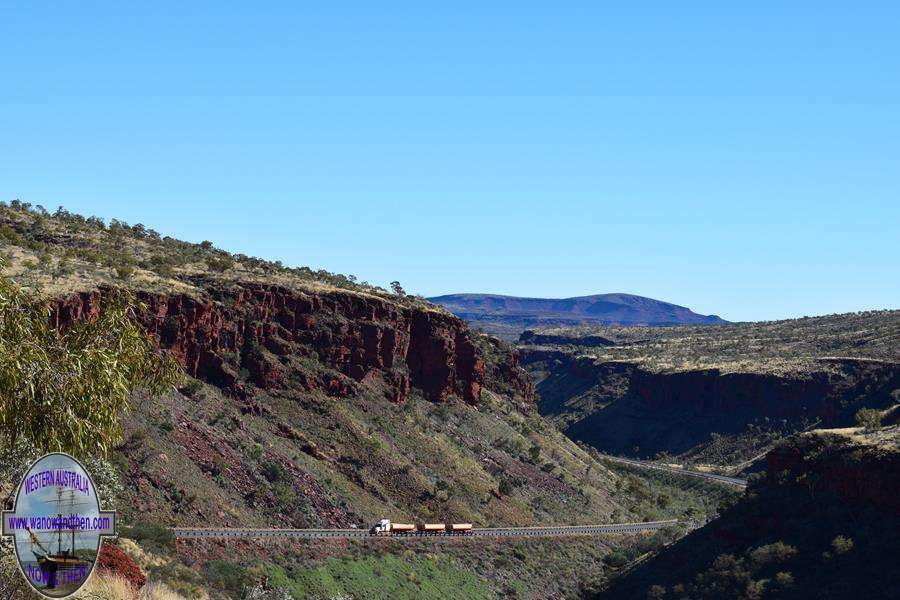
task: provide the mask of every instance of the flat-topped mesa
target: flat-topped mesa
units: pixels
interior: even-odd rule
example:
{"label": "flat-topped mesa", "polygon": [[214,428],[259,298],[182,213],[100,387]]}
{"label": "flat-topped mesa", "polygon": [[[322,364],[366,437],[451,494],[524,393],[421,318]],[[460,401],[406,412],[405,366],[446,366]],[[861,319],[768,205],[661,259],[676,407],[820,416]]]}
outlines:
{"label": "flat-topped mesa", "polygon": [[[351,395],[358,386],[382,384],[392,401],[404,402],[412,385],[432,401],[444,401],[455,395],[472,404],[478,403],[483,386],[498,373],[507,378],[506,386],[528,404],[533,400],[530,381],[513,356],[501,357],[501,365],[486,365],[484,353],[475,334],[460,319],[441,311],[406,306],[376,297],[339,291],[301,292],[274,285],[247,283],[234,286],[208,289],[202,296],[138,292],[139,318],[158,341],[160,347],[170,350],[188,374],[235,393],[245,392],[245,381],[265,390],[294,387],[308,391],[319,390],[331,395]],[[102,291],[82,292],[56,303],[51,317],[58,326],[91,316],[99,310]],[[312,368],[297,368],[297,359]]]}

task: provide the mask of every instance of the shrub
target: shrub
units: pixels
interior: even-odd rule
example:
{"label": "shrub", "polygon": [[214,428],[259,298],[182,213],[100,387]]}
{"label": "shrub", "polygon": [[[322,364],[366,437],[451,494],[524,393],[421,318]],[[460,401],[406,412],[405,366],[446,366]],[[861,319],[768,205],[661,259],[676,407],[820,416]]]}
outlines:
{"label": "shrub", "polygon": [[115,271],[116,277],[122,280],[126,280],[131,278],[134,274],[135,270],[134,266],[129,264],[122,264],[114,267]]}
{"label": "shrub", "polygon": [[166,256],[160,255],[153,255],[145,267],[153,271],[162,277],[172,277],[174,274],[174,261]]}
{"label": "shrub", "polygon": [[223,256],[221,257],[211,257],[206,260],[207,266],[212,270],[218,272],[223,272],[231,269],[234,265],[234,260],[229,256]]}
{"label": "shrub", "polygon": [[24,240],[23,240],[21,235],[8,225],[4,224],[5,225],[0,226],[0,236],[14,245],[21,246],[24,244]]}
{"label": "shrub", "polygon": [[213,459],[212,463],[209,468],[209,472],[214,478],[221,475],[225,474],[228,468],[227,463],[221,458],[217,457]]}
{"label": "shrub", "polygon": [[193,378],[189,378],[187,382],[183,387],[181,391],[188,397],[192,397],[194,396],[203,389],[203,383],[198,380]]}
{"label": "shrub", "polygon": [[146,521],[138,521],[133,526],[121,528],[121,535],[132,540],[148,542],[162,548],[174,548],[174,535],[170,528],[158,523]]}
{"label": "shrub", "polygon": [[666,595],[666,588],[662,586],[658,585],[654,585],[649,588],[647,595],[648,600],[659,600],[663,599]]}
{"label": "shrub", "polygon": [[608,565],[614,568],[621,568],[628,564],[629,558],[623,550],[617,549],[606,556],[604,560]]}
{"label": "shrub", "polygon": [[845,554],[853,549],[854,543],[852,539],[839,535],[832,541],[831,545],[834,551],[834,554],[839,555]]}
{"label": "shrub", "polygon": [[856,420],[859,426],[863,427],[867,431],[872,431],[881,427],[882,421],[882,416],[881,412],[875,409],[863,408],[856,413]]}
{"label": "shrub", "polygon": [[259,460],[263,455],[264,451],[262,445],[256,442],[253,447],[250,449],[249,454],[250,457],[255,460]]}
{"label": "shrub", "polygon": [[792,586],[794,582],[794,578],[790,572],[778,572],[775,577],[776,580],[780,586],[784,588],[788,588]]}
{"label": "shrub", "polygon": [[239,565],[223,560],[217,560],[207,561],[202,568],[202,572],[205,578],[211,583],[217,587],[236,594],[240,594],[248,581],[248,574],[246,569]]}
{"label": "shrub", "polygon": [[772,563],[781,563],[797,554],[796,548],[779,541],[774,543],[762,546],[755,549],[750,552],[750,558],[755,564],[762,565]]}
{"label": "shrub", "polygon": [[67,258],[62,258],[58,263],[56,267],[56,274],[59,276],[63,276],[68,275],[74,273],[74,268],[71,263]]}
{"label": "shrub", "polygon": [[284,468],[280,463],[272,461],[267,461],[262,466],[262,471],[264,476],[269,482],[274,483],[287,480],[288,478],[286,470]]}
{"label": "shrub", "polygon": [[275,483],[272,490],[278,511],[284,516],[288,518],[295,527],[308,527],[313,521],[315,517],[315,511],[309,501],[304,495],[297,492],[290,484],[283,482]]}
{"label": "shrub", "polygon": [[120,577],[128,581],[131,587],[136,590],[144,586],[147,580],[146,576],[135,562],[116,545],[108,541],[104,541],[101,547],[100,553],[97,562],[97,567],[100,572]]}

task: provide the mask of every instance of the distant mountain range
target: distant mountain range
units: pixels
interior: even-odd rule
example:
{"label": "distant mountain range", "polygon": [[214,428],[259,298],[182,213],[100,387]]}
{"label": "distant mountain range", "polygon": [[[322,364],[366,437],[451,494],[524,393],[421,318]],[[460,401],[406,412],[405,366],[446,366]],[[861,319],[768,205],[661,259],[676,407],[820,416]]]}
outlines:
{"label": "distant mountain range", "polygon": [[530,298],[476,293],[472,294],[453,294],[433,297],[428,300],[445,308],[459,317],[494,334],[507,339],[515,339],[527,328],[586,324],[629,325],[719,324],[728,322],[715,315],[700,315],[685,307],[641,296],[620,293],[602,294],[560,299]]}

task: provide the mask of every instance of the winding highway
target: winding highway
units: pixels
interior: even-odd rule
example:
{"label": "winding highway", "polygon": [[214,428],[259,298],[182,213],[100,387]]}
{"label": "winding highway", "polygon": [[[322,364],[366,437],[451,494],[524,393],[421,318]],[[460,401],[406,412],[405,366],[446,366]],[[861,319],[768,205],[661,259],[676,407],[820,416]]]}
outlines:
{"label": "winding highway", "polygon": [[[654,522],[567,526],[476,528],[466,532],[433,532],[417,531],[384,535],[371,534],[367,529],[291,529],[269,528],[172,528],[175,539],[231,539],[235,538],[252,539],[274,538],[311,539],[401,539],[474,537],[491,538],[552,537],[635,533],[658,530],[679,524],[679,520],[652,521]],[[601,455],[604,459],[621,464],[676,474],[743,488],[747,487],[747,481],[743,479],[673,467],[652,462],[607,455]]]}
{"label": "winding highway", "polygon": [[747,484],[746,480],[737,478],[674,467],[663,465],[649,461],[644,461],[624,458],[603,454],[601,458],[617,463],[649,469],[667,472],[692,477],[739,487],[746,488]]}
{"label": "winding highway", "polygon": [[678,524],[677,520],[651,522],[593,525],[526,527],[476,528],[464,533],[460,532],[421,532],[399,533],[388,535],[375,535],[364,529],[284,529],[262,528],[172,528],[175,539],[228,538],[243,538],[247,539],[270,538],[327,539],[416,539],[424,537],[444,538],[473,537],[505,538],[512,537],[551,537],[635,533],[658,530]]}
{"label": "winding highway", "polygon": [[[388,535],[370,533],[367,529],[303,529],[259,528],[172,528],[175,539],[231,539],[235,538],[252,539],[274,538],[309,539],[402,539],[475,537],[490,538],[553,537],[637,533],[662,529],[679,524],[678,519],[637,523],[627,523],[592,525],[523,527],[474,528],[466,532],[435,532],[415,531],[407,533],[395,533]],[[747,486],[747,480],[667,466],[652,462],[624,458],[608,455],[601,455],[604,459],[617,463],[686,476],[743,488]]]}

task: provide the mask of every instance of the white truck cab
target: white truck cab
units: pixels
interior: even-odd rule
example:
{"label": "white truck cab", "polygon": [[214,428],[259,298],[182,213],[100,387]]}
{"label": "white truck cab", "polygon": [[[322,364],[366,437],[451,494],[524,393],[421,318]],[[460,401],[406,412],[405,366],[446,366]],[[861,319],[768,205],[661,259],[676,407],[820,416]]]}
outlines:
{"label": "white truck cab", "polygon": [[391,521],[388,519],[382,519],[372,527],[371,532],[375,534],[383,534],[391,532]]}

